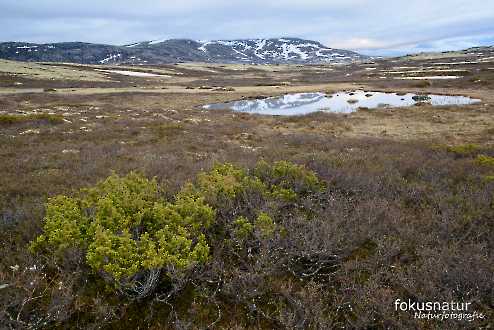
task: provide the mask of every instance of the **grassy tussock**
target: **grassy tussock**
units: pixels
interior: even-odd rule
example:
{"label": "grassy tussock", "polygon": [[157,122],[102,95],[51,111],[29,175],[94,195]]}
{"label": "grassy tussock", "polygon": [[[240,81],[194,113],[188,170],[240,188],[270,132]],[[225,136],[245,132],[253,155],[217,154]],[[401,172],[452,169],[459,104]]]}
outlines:
{"label": "grassy tussock", "polygon": [[0,125],[12,125],[26,123],[40,123],[45,122],[51,124],[59,124],[64,122],[64,118],[60,115],[50,114],[34,114],[22,115],[4,114],[0,114]]}

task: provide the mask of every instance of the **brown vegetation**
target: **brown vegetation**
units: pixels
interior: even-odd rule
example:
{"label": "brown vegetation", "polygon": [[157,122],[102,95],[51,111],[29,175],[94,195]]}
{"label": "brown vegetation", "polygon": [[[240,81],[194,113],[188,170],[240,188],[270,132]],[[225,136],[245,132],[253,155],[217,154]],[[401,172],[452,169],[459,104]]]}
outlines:
{"label": "brown vegetation", "polygon": [[[64,328],[239,329],[332,329],[404,328],[443,329],[487,328],[493,321],[494,226],[493,111],[490,89],[479,90],[475,85],[445,88],[451,82],[435,82],[433,91],[466,94],[482,98],[485,104],[465,107],[416,107],[408,109],[378,109],[341,115],[320,112],[298,117],[272,117],[201,109],[199,105],[285,91],[274,87],[241,86],[241,74],[230,80],[204,71],[192,85],[203,86],[201,79],[211,74],[210,85],[235,86],[235,91],[168,89],[158,93],[119,92],[90,94],[61,93],[54,81],[49,83],[59,92],[1,96],[2,114],[0,118],[0,218],[0,324],[7,328]],[[253,220],[262,212],[269,214],[280,229],[268,237],[256,236],[246,241],[225,240],[229,229],[213,228],[220,238],[212,245],[210,262],[181,274],[169,268],[152,295],[137,301],[114,292],[100,275],[89,270],[78,251],[67,251],[63,263],[46,254],[33,255],[26,246],[41,233],[47,198],[60,194],[72,196],[81,188],[89,187],[115,172],[122,176],[136,169],[149,178],[156,177],[163,199],[170,200],[184,185],[217,164],[227,162],[251,172],[260,159],[270,162],[284,160],[303,165],[316,173],[326,189],[303,194],[299,199],[267,200],[252,190],[232,198],[207,201],[218,210],[217,221],[226,228],[241,217]],[[394,300],[472,302],[471,310],[485,314],[485,319],[473,322],[416,320],[412,313],[395,311]],[[399,81],[358,82],[372,90],[410,91]],[[319,90],[323,75],[302,74],[302,78],[312,82],[289,88],[304,90]],[[343,85],[326,83],[326,90],[338,90]],[[278,83],[287,80],[288,72],[278,73]],[[283,184],[266,175],[262,176],[273,185]],[[33,115],[33,111],[49,111],[55,115]],[[260,220],[258,226],[269,229],[269,222]]]}

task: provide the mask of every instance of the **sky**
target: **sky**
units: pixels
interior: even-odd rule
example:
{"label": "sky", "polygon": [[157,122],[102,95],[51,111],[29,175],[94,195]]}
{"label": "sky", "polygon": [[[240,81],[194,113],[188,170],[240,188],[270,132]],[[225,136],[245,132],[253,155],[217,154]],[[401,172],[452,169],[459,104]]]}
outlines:
{"label": "sky", "polygon": [[380,1],[350,0],[140,0],[82,0],[78,1],[56,0],[0,0],[0,41],[16,41],[46,43],[66,41],[80,41],[120,45],[141,41],[174,38],[184,38],[198,40],[297,37],[319,41],[330,47],[354,50],[369,55],[397,55],[427,51],[437,51],[454,50],[483,45],[494,45],[494,0],[384,0]]}

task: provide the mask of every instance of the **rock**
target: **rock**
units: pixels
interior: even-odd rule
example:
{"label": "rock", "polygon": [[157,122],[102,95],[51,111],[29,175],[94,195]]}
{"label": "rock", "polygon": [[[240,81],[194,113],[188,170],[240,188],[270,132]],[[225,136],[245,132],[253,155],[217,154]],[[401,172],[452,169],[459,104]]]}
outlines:
{"label": "rock", "polygon": [[34,134],[40,134],[40,130],[38,129],[29,129],[20,133],[19,134],[19,135]]}
{"label": "rock", "polygon": [[431,99],[431,97],[427,95],[416,95],[412,97],[413,100],[417,102],[423,102],[430,101]]}
{"label": "rock", "polygon": [[75,154],[79,153],[79,150],[71,149],[64,149],[63,151],[62,149],[62,154]]}

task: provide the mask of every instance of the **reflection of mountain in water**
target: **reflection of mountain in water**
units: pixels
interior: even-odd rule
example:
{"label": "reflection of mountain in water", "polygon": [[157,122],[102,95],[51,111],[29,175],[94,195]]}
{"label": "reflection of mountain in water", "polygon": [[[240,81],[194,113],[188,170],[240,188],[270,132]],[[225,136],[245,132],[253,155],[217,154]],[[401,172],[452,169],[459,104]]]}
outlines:
{"label": "reflection of mountain in water", "polygon": [[269,98],[261,100],[244,100],[230,103],[229,105],[232,109],[236,111],[251,112],[256,112],[264,110],[279,109],[286,109],[295,108],[319,102],[326,97],[323,93],[303,93],[301,94],[291,94],[285,95],[281,97],[277,97]]}
{"label": "reflection of mountain in water", "polygon": [[323,93],[305,93],[289,94],[279,97],[272,97],[264,99],[248,100],[242,100],[234,102],[208,105],[203,107],[207,109],[230,109],[241,112],[256,113],[268,115],[301,115],[317,111],[323,111],[337,113],[348,113],[356,111],[360,108],[365,108],[372,109],[386,107],[406,107],[425,102],[434,106],[453,105],[466,105],[480,102],[481,101],[463,96],[427,95],[427,96],[410,93],[404,94],[375,92],[355,91],[353,92],[342,92],[333,94],[329,96]]}

